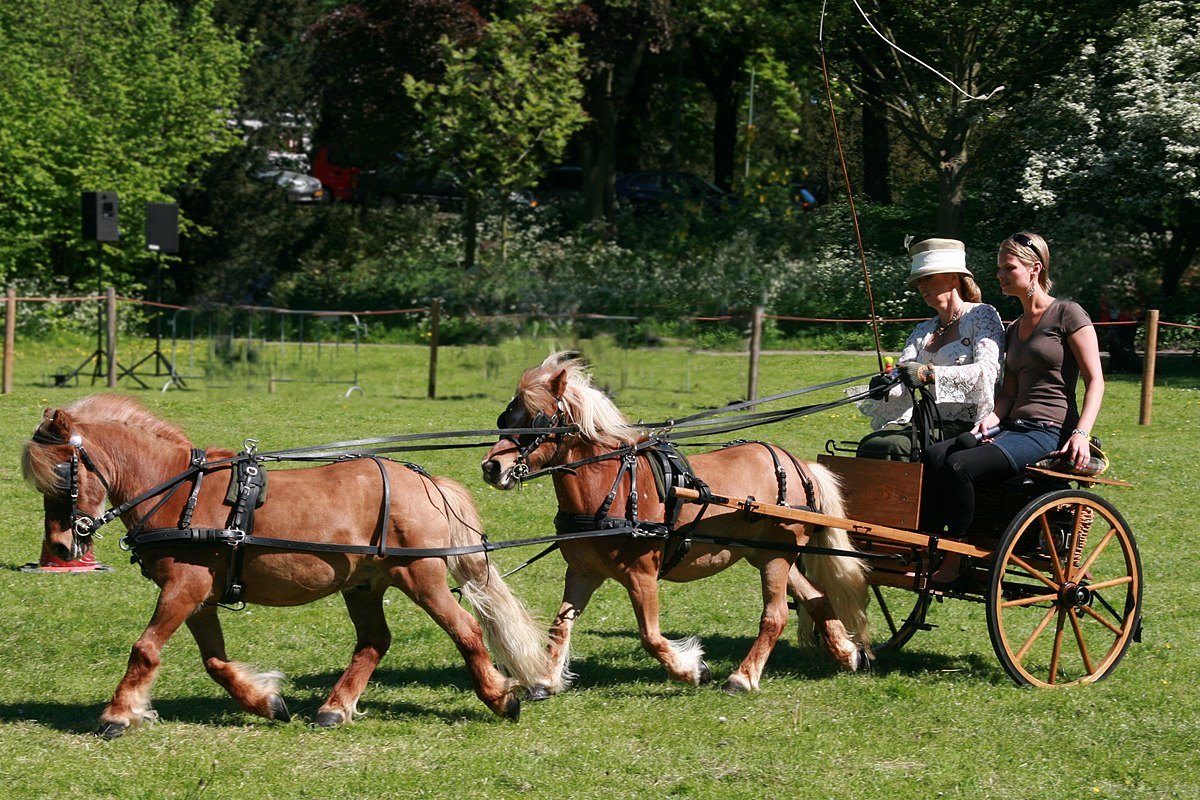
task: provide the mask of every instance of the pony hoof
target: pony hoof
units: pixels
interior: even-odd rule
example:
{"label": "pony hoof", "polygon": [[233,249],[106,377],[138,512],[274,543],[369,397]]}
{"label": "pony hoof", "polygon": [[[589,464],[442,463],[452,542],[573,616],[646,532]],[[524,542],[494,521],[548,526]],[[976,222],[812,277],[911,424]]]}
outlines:
{"label": "pony hoof", "polygon": [[314,724],[319,727],[324,728],[331,728],[339,726],[345,722],[345,716],[339,711],[321,711],[315,719]]}
{"label": "pony hoof", "polygon": [[510,692],[505,701],[504,707],[500,715],[504,718],[509,720],[515,723],[519,721],[521,709],[521,701],[516,692]]}
{"label": "pony hoof", "polygon": [[96,736],[108,741],[118,738],[123,735],[130,726],[129,723],[112,721],[102,721],[100,727],[95,733]]}
{"label": "pony hoof", "polygon": [[698,674],[698,685],[704,685],[710,683],[713,678],[712,673],[706,662],[702,660],[699,665]]}
{"label": "pony hoof", "polygon": [[280,695],[276,694],[270,697],[269,702],[269,714],[268,718],[286,723],[291,721],[291,715],[283,699]]}
{"label": "pony hoof", "polygon": [[538,685],[529,688],[526,692],[525,699],[534,702],[542,701],[550,699],[553,696],[548,687],[542,685]]}
{"label": "pony hoof", "polygon": [[726,695],[734,696],[750,692],[750,687],[746,685],[743,681],[735,679],[735,676],[730,676],[722,686],[722,690]]}
{"label": "pony hoof", "polygon": [[857,658],[856,671],[867,673],[871,672],[873,667],[871,655],[870,651],[865,648],[860,648],[857,654]]}

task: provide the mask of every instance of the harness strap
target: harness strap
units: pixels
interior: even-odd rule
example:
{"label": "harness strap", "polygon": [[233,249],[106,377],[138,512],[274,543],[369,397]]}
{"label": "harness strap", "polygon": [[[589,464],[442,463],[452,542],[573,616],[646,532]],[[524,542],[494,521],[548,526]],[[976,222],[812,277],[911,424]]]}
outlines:
{"label": "harness strap", "polygon": [[378,532],[378,555],[383,556],[386,550],[387,534],[390,528],[389,524],[390,506],[390,480],[385,467],[381,460],[376,457],[371,457],[381,472],[382,484],[382,495],[380,516]]}
{"label": "harness strap", "polygon": [[191,452],[190,467],[195,470],[195,479],[179,523],[179,528],[186,528],[190,526],[191,520],[198,498],[205,472],[204,468],[206,460],[206,454],[204,450],[194,447]]}
{"label": "harness strap", "polygon": [[[228,528],[234,531],[244,531],[248,533],[253,530],[254,510],[258,504],[260,494],[265,484],[264,472],[252,453],[246,460],[237,464],[236,468],[237,486],[236,497],[229,517]],[[231,550],[226,585],[221,602],[225,604],[231,604],[241,602],[245,587],[241,576],[244,559],[244,549],[239,542],[234,542]]]}

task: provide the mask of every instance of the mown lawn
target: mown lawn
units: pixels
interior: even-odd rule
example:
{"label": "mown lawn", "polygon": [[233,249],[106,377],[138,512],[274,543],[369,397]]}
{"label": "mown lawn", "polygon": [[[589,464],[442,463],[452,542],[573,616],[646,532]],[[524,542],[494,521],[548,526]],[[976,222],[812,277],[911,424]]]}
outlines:
{"label": "mown lawn", "polygon": [[[777,647],[757,695],[728,698],[716,687],[741,659],[757,628],[758,577],[745,565],[696,584],[662,584],[663,625],[669,636],[701,635],[717,682],[701,689],[671,684],[639,646],[628,601],[614,584],[603,587],[575,629],[576,688],[545,703],[526,703],[519,724],[502,723],[476,701],[451,641],[397,591],[389,596],[394,645],[362,699],[362,719],[329,732],[306,725],[349,658],[354,634],[338,597],[292,609],[253,608],[222,614],[231,657],[289,675],[283,691],[296,720],[274,724],[242,713],[202,671],[194,642],[183,631],[168,645],[154,697],[162,721],[109,743],[89,736],[155,603],[156,592],[118,548],[115,530],[99,543],[98,555],[113,571],[80,575],[26,574],[17,569],[40,553],[41,501],[20,477],[19,451],[47,406],[66,405],[93,387],[45,388],[45,375],[88,354],[21,347],[14,391],[0,400],[0,763],[0,786],[9,798],[571,797],[834,798],[1195,798],[1200,792],[1195,766],[1200,733],[1200,567],[1193,500],[1200,491],[1200,368],[1193,358],[1163,359],[1151,426],[1138,425],[1140,383],[1132,378],[1112,377],[1098,430],[1114,463],[1110,474],[1136,486],[1102,491],[1122,512],[1139,540],[1146,588],[1144,636],[1107,681],[1055,692],[1017,689],[992,653],[981,604],[945,603],[931,610],[935,630],[921,634],[869,675],[845,675],[786,640]],[[318,377],[338,383],[280,383],[272,394],[259,373],[190,380],[188,391],[130,391],[157,413],[180,424],[197,444],[238,448],[250,436],[265,450],[402,433],[491,428],[522,368],[540,361],[554,342],[511,342],[497,348],[446,348],[440,353],[437,401],[425,400],[429,362],[421,348],[363,347],[353,365],[330,354]],[[662,419],[720,405],[745,394],[746,357],[675,350],[624,350],[600,340],[575,343],[595,364],[595,374],[632,418]],[[550,484],[535,481],[520,492],[494,492],[478,478],[482,447],[405,455],[469,486],[494,540],[549,534],[554,507]],[[760,391],[764,395],[873,370],[874,356],[814,354],[764,355]],[[752,432],[813,458],[829,439],[856,439],[866,422],[850,407]],[[509,578],[514,590],[547,618],[557,606],[564,563],[552,555]],[[505,549],[496,560],[509,569],[533,553]],[[361,390],[347,393],[343,378],[356,372]],[[836,390],[789,402],[830,399]]]}

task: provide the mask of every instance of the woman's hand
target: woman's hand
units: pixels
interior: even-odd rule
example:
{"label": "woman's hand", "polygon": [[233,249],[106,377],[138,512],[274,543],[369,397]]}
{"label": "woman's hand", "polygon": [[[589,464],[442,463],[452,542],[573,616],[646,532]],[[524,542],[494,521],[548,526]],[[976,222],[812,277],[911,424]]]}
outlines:
{"label": "woman's hand", "polygon": [[1062,460],[1070,465],[1074,470],[1080,470],[1086,467],[1089,463],[1091,456],[1089,437],[1080,431],[1072,433],[1064,446],[1058,452]]}
{"label": "woman's hand", "polygon": [[980,441],[987,442],[992,441],[992,437],[985,436],[986,432],[991,429],[1000,425],[1000,419],[994,412],[990,412],[983,420],[979,422],[973,427],[972,432],[984,437]]}

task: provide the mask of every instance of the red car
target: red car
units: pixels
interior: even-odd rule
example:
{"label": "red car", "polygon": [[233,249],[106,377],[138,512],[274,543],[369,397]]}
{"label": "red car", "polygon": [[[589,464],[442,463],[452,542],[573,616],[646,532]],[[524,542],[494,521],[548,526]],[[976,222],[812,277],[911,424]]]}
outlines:
{"label": "red car", "polygon": [[311,172],[327,189],[331,199],[340,202],[352,202],[355,198],[356,187],[364,168],[354,163],[348,155],[328,145],[318,147],[313,157]]}

